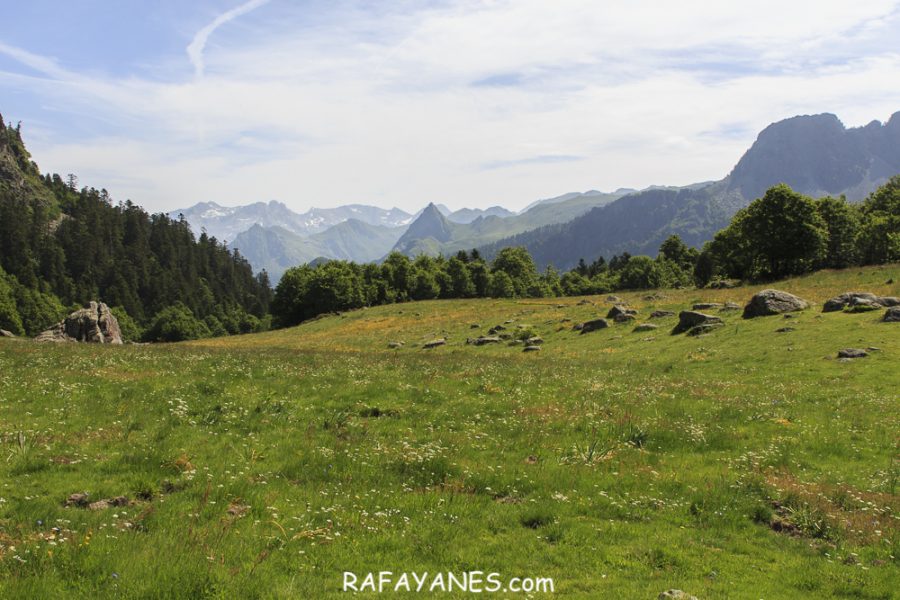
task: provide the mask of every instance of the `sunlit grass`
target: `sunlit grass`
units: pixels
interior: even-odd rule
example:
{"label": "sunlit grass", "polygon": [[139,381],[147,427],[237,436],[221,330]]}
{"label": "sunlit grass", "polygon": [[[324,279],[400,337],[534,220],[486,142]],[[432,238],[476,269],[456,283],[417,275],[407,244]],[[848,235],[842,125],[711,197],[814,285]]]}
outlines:
{"label": "sunlit grass", "polygon": [[[558,594],[587,597],[651,597],[675,587],[702,598],[894,597],[898,576],[898,503],[900,407],[900,326],[878,322],[881,313],[820,313],[823,300],[850,289],[900,296],[900,266],[817,273],[774,285],[819,304],[789,320],[794,332],[775,333],[789,321],[777,316],[744,321],[738,312],[722,313],[726,326],[701,338],[669,335],[676,318],[653,319],[660,329],[635,334],[632,323],[581,335],[571,325],[607,312],[606,296],[576,299],[436,301],[387,306],[329,316],[293,329],[174,345],[109,348],[0,340],[0,597],[339,597],[342,571],[498,571],[507,576],[553,576]],[[744,303],[762,285],[728,290],[668,290],[619,294],[645,318],[654,309],[680,310],[700,301]],[[502,323],[512,335],[521,324],[545,339],[540,353],[505,343],[475,347],[464,342]],[[90,502],[127,495],[130,505],[94,510],[64,505],[71,494],[88,492]],[[835,353],[842,347],[878,347],[868,358],[839,363]],[[423,342],[445,336],[448,345],[423,351]]]}

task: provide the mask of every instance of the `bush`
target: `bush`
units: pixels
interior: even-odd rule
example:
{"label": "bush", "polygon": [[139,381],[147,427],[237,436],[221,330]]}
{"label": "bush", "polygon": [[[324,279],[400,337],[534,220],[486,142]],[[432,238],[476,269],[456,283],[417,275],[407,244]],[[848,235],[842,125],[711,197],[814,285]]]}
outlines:
{"label": "bush", "polygon": [[202,338],[211,336],[210,328],[206,324],[195,317],[188,307],[179,302],[158,312],[154,317],[144,336],[144,341],[155,342],[175,342]]}
{"label": "bush", "polygon": [[122,336],[124,341],[137,341],[142,339],[144,332],[143,330],[126,311],[123,307],[116,306],[110,309],[113,316],[117,319]]}

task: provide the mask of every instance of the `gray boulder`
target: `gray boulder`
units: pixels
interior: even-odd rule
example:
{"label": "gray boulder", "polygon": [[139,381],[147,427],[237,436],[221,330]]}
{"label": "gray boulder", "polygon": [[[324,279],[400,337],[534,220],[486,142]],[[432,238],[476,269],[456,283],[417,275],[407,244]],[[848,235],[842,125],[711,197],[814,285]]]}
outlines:
{"label": "gray boulder", "polygon": [[703,303],[697,303],[692,306],[692,310],[698,311],[703,310],[707,310],[716,308],[720,308],[723,306],[721,303],[711,302],[707,302]]}
{"label": "gray boulder", "polygon": [[868,355],[867,351],[862,349],[849,348],[845,348],[838,351],[838,358],[851,359],[867,357]]}
{"label": "gray boulder", "polygon": [[526,339],[525,343],[530,346],[535,346],[542,345],[545,341],[539,336],[533,336]]}
{"label": "gray boulder", "polygon": [[679,322],[673,330],[673,334],[682,333],[693,329],[701,325],[714,324],[723,324],[722,318],[716,316],[710,315],[696,311],[682,311],[679,315]]}
{"label": "gray boulder", "polygon": [[642,332],[651,331],[659,328],[658,325],[647,323],[643,323],[645,324],[640,324],[635,327],[633,331],[636,332]]}
{"label": "gray boulder", "polygon": [[441,346],[446,344],[446,338],[437,338],[439,339],[432,340],[428,342],[423,345],[423,349],[431,349],[436,347]]}
{"label": "gray boulder", "polygon": [[664,310],[657,310],[650,313],[650,318],[661,318],[673,316],[676,314],[672,311]]}
{"label": "gray boulder", "polygon": [[900,306],[895,306],[890,308],[886,311],[884,316],[882,320],[884,322],[900,322]]}
{"label": "gray boulder", "polygon": [[0,337],[3,337],[12,338],[16,337],[13,333],[7,330],[0,329]]}
{"label": "gray boulder", "polygon": [[92,301],[89,305],[72,313],[61,322],[38,335],[35,340],[39,342],[79,342],[109,344],[123,344],[120,327],[117,320],[106,304]]}
{"label": "gray boulder", "polygon": [[864,311],[867,307],[876,309],[883,307],[892,307],[900,305],[900,298],[889,296],[878,296],[874,294],[866,292],[846,292],[826,301],[823,307],[823,312],[833,312],[840,311],[846,308],[852,308],[859,307],[859,311]]}
{"label": "gray boulder", "polygon": [[658,596],[658,600],[698,600],[694,595],[690,595],[683,591],[678,589],[671,589],[660,593]]}
{"label": "gray boulder", "polygon": [[537,345],[529,345],[524,347],[523,352],[536,352],[541,351],[541,347]]}
{"label": "gray boulder", "polygon": [[591,332],[609,327],[609,320],[602,318],[583,322],[580,330],[582,334]]}
{"label": "gray boulder", "polygon": [[494,343],[500,343],[502,339],[498,336],[482,336],[477,338],[467,340],[467,344],[468,343],[472,345],[479,346]]}
{"label": "gray boulder", "polygon": [[620,305],[614,305],[609,311],[605,318],[610,319],[616,319],[621,316],[628,315],[637,315],[637,310],[627,308]]}
{"label": "gray boulder", "polygon": [[772,289],[766,289],[754,295],[744,309],[743,318],[747,319],[762,316],[766,316],[802,310],[808,308],[809,304],[804,300],[790,293]]}

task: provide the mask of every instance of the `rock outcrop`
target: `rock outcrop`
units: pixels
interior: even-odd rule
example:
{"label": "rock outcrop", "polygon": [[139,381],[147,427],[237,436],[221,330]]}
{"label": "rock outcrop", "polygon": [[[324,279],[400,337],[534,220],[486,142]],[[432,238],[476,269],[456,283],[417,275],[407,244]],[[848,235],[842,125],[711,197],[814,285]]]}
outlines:
{"label": "rock outcrop", "polygon": [[895,306],[888,309],[883,317],[882,322],[900,322],[900,306]]}
{"label": "rock outcrop", "polygon": [[109,344],[123,344],[121,331],[117,320],[106,304],[92,301],[89,305],[72,313],[59,323],[39,334],[34,340],[41,342],[79,342]]}
{"label": "rock outcrop", "polygon": [[744,309],[743,318],[747,319],[762,316],[766,316],[802,310],[808,308],[809,304],[804,300],[792,294],[774,289],[766,289],[754,295]]}
{"label": "rock outcrop", "polygon": [[703,326],[719,326],[723,324],[722,318],[695,311],[683,311],[679,313],[679,322],[671,333],[675,334],[692,331],[696,328]]}
{"label": "rock outcrop", "polygon": [[894,307],[900,305],[900,298],[887,296],[879,297],[874,294],[865,292],[846,292],[826,301],[823,307],[823,312],[833,312],[840,311],[846,308],[852,308],[859,307],[864,309],[867,307],[874,309],[885,307]]}

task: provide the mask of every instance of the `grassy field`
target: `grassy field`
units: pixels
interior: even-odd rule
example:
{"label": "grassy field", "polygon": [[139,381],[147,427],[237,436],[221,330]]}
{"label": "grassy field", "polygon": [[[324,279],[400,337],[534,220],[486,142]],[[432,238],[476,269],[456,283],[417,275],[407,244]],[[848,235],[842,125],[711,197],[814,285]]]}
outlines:
{"label": "grassy field", "polygon": [[[669,335],[676,318],[659,319],[657,331],[635,333],[631,323],[579,336],[572,323],[606,315],[606,297],[579,299],[436,301],[379,307],[325,318],[288,330],[173,345],[110,347],[38,344],[0,338],[0,597],[297,598],[341,597],[342,572],[498,572],[504,577],[552,577],[559,597],[653,598],[672,587],[701,598],[895,598],[900,587],[900,437],[900,324],[879,323],[883,312],[821,314],[823,300],[850,289],[900,296],[900,265],[817,274],[772,285],[818,304],[789,320],[780,316],[743,320],[739,312],[723,313],[726,326],[704,337]],[[640,323],[655,309],[681,310],[697,301],[744,302],[762,286],[723,290],[669,290],[618,294],[639,310]],[[466,346],[465,340],[504,322],[509,334],[534,333],[545,339],[542,352],[523,353],[521,345]],[[126,505],[66,506],[67,497],[86,492],[88,502],[126,496]],[[835,353],[842,347],[878,347],[868,358],[841,363]],[[447,336],[448,345],[423,351],[423,342]]]}

